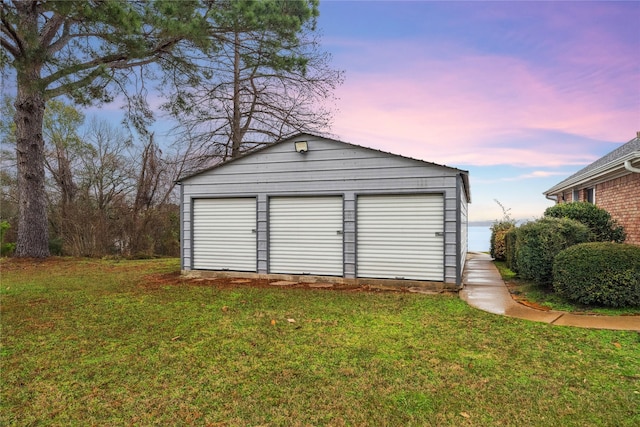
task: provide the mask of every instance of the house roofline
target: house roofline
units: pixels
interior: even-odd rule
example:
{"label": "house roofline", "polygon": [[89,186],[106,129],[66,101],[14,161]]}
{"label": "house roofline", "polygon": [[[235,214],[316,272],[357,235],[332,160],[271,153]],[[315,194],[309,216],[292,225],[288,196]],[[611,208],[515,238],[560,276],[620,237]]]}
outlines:
{"label": "house roofline", "polygon": [[577,185],[593,180],[617,171],[627,171],[633,173],[625,168],[625,162],[628,161],[632,162],[636,160],[640,160],[640,151],[634,151],[607,163],[584,174],[580,174],[566,179],[543,193],[545,195],[552,195],[566,190]]}

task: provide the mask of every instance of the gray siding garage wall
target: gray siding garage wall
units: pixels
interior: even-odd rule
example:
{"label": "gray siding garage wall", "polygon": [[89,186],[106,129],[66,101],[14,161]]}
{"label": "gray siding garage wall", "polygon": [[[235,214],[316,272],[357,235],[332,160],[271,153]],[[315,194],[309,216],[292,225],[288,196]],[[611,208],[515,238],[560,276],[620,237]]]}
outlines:
{"label": "gray siding garage wall", "polygon": [[[343,277],[355,279],[357,271],[357,197],[365,195],[388,195],[433,194],[442,196],[444,227],[443,246],[444,282],[460,285],[466,253],[467,205],[469,198],[468,180],[466,171],[391,154],[313,135],[303,134],[277,143],[242,157],[181,180],[181,206],[182,270],[194,270],[193,255],[193,204],[196,199],[235,198],[249,197],[256,199],[257,273],[270,273],[269,246],[269,204],[271,199],[278,197],[328,196],[341,197],[343,206],[343,225],[342,229],[343,249]],[[308,153],[295,152],[294,141],[308,141]]]}

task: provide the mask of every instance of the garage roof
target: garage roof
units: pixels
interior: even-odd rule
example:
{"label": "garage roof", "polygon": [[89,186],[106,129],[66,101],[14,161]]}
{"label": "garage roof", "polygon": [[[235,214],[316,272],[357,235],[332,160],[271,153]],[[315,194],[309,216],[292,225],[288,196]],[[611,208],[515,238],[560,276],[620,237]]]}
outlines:
{"label": "garage roof", "polygon": [[381,153],[388,155],[407,159],[420,162],[429,165],[447,168],[460,174],[464,183],[464,189],[467,202],[471,204],[471,197],[468,171],[452,167],[397,154],[341,141],[335,139],[309,133],[299,133],[283,139],[272,144],[269,144],[249,152],[230,160],[216,164],[212,166],[188,175],[182,177],[177,180],[179,184],[194,177],[227,165],[243,158],[257,154],[275,145],[281,144],[305,137],[323,138],[323,139],[364,149]]}

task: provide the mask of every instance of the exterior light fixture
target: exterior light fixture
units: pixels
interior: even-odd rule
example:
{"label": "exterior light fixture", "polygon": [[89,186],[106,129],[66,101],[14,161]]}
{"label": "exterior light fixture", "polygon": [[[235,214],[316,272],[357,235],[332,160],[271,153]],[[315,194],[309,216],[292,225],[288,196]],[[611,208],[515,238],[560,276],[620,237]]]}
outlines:
{"label": "exterior light fixture", "polygon": [[302,154],[303,154],[307,152],[308,150],[308,145],[307,141],[296,141],[295,143],[294,141],[295,151]]}

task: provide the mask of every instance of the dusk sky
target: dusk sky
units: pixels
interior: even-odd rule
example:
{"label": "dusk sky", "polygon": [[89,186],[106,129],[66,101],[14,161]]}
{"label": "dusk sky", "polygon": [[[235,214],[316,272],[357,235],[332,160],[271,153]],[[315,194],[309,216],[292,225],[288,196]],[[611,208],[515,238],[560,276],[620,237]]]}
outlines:
{"label": "dusk sky", "polygon": [[[339,1],[321,0],[318,24],[323,49],[332,54],[331,67],[345,71],[345,83],[338,88],[334,126],[327,131],[339,140],[470,171],[472,201],[470,221],[492,221],[503,217],[497,200],[510,211],[512,217],[522,220],[539,218],[551,203],[542,192],[631,139],[640,131],[640,1],[528,1]],[[120,102],[84,110],[115,122],[122,119]],[[3,81],[3,91],[12,92],[12,84]],[[167,122],[156,122],[161,129]]]}
{"label": "dusk sky", "polygon": [[542,193],[566,177],[633,138],[640,129],[640,2],[420,2],[321,1],[319,23],[323,47],[333,54],[332,66],[345,71],[346,81],[338,90],[337,111],[332,133],[340,140],[470,171],[472,199],[470,221],[494,220],[502,217],[502,212],[495,199],[511,210],[511,216],[520,219],[537,219],[551,203]]}

